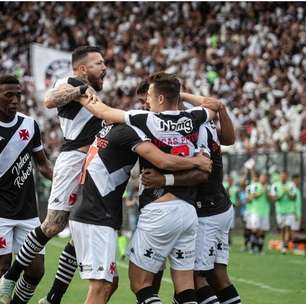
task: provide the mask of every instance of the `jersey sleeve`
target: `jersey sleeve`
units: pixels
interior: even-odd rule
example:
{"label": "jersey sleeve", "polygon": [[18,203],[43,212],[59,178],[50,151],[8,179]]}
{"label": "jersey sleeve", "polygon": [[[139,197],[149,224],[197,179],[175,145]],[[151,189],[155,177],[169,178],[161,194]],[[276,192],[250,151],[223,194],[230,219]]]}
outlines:
{"label": "jersey sleeve", "polygon": [[149,113],[148,111],[138,110],[130,110],[125,113],[125,122],[128,126],[140,128],[141,129],[145,127]]}
{"label": "jersey sleeve", "polygon": [[210,158],[211,155],[210,150],[208,146],[208,132],[204,124],[202,124],[199,130],[199,134],[197,144],[197,148],[196,152],[198,152],[202,151],[202,153],[208,154]]}
{"label": "jersey sleeve", "polygon": [[206,109],[202,107],[196,107],[186,110],[186,112],[190,113],[193,119],[194,120],[198,122],[199,124],[200,125],[208,121],[209,119],[208,113],[207,109]]}
{"label": "jersey sleeve", "polygon": [[139,128],[135,127],[126,126],[123,128],[118,132],[117,131],[116,138],[117,144],[126,150],[130,150],[134,151],[137,145],[145,141],[150,141],[150,140]]}
{"label": "jersey sleeve", "polygon": [[40,130],[38,125],[36,121],[34,121],[34,130],[33,143],[33,147],[32,151],[35,152],[37,152],[43,150],[43,146],[41,140]]}

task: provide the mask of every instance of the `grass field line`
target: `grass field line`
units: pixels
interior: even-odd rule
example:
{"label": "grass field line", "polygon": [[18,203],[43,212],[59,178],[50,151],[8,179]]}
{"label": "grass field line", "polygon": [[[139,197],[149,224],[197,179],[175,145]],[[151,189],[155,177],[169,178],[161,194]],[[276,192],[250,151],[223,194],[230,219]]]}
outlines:
{"label": "grass field line", "polygon": [[300,265],[306,266],[306,262],[304,261],[294,260],[290,260],[289,263]]}
{"label": "grass field line", "polygon": [[[274,292],[281,293],[287,293],[291,291],[287,289],[285,289],[275,288],[266,284],[262,282],[258,282],[251,280],[246,279],[237,277],[232,277],[231,275],[231,279],[232,279],[235,281],[239,282],[258,287]],[[60,242],[53,239],[49,244],[56,247],[60,248],[64,248],[64,245]],[[128,269],[128,265],[125,263],[121,262],[117,262],[117,265],[123,268]],[[162,281],[167,283],[172,284],[171,278],[163,277]],[[292,261],[292,263],[294,262],[296,261]]]}
{"label": "grass field line", "polygon": [[251,285],[258,287],[275,292],[280,293],[287,293],[291,291],[287,289],[285,289],[275,288],[261,282],[254,282],[256,281],[240,278],[239,278],[231,276],[231,278],[234,282],[235,281]]}

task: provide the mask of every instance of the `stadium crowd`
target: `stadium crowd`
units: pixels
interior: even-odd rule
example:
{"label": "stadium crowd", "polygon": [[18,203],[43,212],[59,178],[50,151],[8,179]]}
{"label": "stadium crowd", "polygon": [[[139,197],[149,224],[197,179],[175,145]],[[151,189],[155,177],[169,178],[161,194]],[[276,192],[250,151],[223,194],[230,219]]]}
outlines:
{"label": "stadium crowd", "polygon": [[154,71],[162,70],[179,75],[186,89],[192,92],[204,95],[214,95],[223,99],[228,106],[237,130],[237,142],[230,152],[239,153],[258,151],[298,151],[306,147],[306,113],[305,109],[306,95],[305,85],[306,65],[306,41],[305,8],[302,3],[164,3],[135,2],[131,3],[57,3],[26,3],[16,2],[9,5],[1,4],[1,18],[0,67],[2,71],[11,72],[23,77],[26,91],[25,110],[36,118],[40,124],[49,156],[55,159],[62,136],[58,126],[57,118],[46,119],[40,101],[36,100],[29,61],[29,45],[34,42],[57,49],[71,51],[77,46],[86,44],[102,46],[108,71],[104,87],[105,99],[122,108],[139,108],[140,104],[134,98],[135,87],[143,77]]}

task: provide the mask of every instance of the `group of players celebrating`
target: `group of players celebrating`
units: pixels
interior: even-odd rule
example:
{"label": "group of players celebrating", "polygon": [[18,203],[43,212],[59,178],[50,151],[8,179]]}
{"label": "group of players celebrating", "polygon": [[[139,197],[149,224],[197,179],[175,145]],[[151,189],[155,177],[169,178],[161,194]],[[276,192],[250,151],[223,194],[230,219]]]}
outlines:
{"label": "group of players celebrating", "polygon": [[[235,138],[233,126],[223,103],[215,98],[198,96],[182,92],[180,82],[175,75],[159,72],[151,75],[140,84],[137,91],[138,97],[145,100],[145,110],[135,110],[125,111],[112,108],[103,103],[99,94],[102,89],[106,69],[100,48],[85,46],[76,49],[72,55],[73,76],[57,81],[54,86],[46,95],[44,102],[47,108],[57,108],[64,141],[54,167],[53,172],[44,154],[40,139],[38,126],[34,120],[16,111],[20,101],[21,89],[18,80],[11,76],[0,77],[0,196],[1,203],[0,246],[0,304],[28,303],[44,273],[44,248],[49,240],[63,230],[69,221],[72,237],[61,254],[55,278],[47,296],[40,300],[40,304],[59,304],[78,266],[82,279],[90,280],[86,303],[91,304],[107,303],[118,286],[118,275],[116,269],[116,246],[117,232],[122,222],[122,197],[130,175],[130,171],[139,159],[140,173],[139,206],[140,214],[137,226],[128,248],[130,285],[138,304],[161,303],[158,293],[168,257],[174,289],[173,303],[230,304],[240,304],[240,298],[227,273],[229,252],[228,235],[233,219],[233,208],[227,193],[222,185],[223,169],[220,144],[229,145],[234,143]],[[34,185],[31,161],[33,155],[41,174],[53,180],[46,219],[38,227]],[[181,101],[189,102],[193,107],[182,111]],[[16,258],[11,265],[12,253],[16,253]],[[220,122],[220,131],[215,124],[217,118]]]}

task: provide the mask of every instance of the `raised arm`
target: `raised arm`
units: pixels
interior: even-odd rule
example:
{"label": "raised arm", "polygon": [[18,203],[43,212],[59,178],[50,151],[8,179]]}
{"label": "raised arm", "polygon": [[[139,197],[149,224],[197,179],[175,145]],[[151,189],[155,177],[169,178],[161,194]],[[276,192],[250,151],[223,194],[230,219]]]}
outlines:
{"label": "raised arm", "polygon": [[142,157],[147,160],[155,166],[159,168],[164,170],[175,171],[179,171],[191,169],[196,168],[207,172],[211,172],[212,162],[211,160],[203,156],[198,156],[189,158],[185,157],[177,156],[165,153],[159,149],[153,144],[149,142],[143,142],[135,147],[135,152]]}
{"label": "raised arm", "polygon": [[124,123],[125,121],[125,115],[126,111],[121,110],[110,107],[103,103],[99,97],[91,92],[92,91],[88,90],[85,95],[80,98],[80,103],[89,111],[95,116],[101,119],[103,119],[109,122],[118,123]]}
{"label": "raised arm", "polygon": [[221,108],[220,106],[219,113],[220,129],[218,133],[219,140],[222,145],[233,145],[235,142],[235,132],[233,124],[231,119],[227,112],[226,107],[222,102]]}
{"label": "raised arm", "polygon": [[[47,92],[44,99],[44,103],[47,108],[53,108],[63,106],[67,104],[73,100],[75,100],[81,97],[82,93],[84,93],[85,93],[87,86],[80,86],[76,87],[72,86],[69,84],[62,84],[57,87],[52,89]],[[85,92],[81,91],[84,90],[85,88]]]}
{"label": "raised arm", "polygon": [[180,98],[185,101],[188,102],[194,106],[201,106],[206,108],[208,112],[209,117],[209,121],[215,118],[217,112],[221,106],[222,102],[217,99],[212,97],[207,97],[194,95],[189,93],[181,92],[180,94]]}
{"label": "raised arm", "polygon": [[[142,183],[145,187],[150,188],[159,188],[168,185],[172,184],[176,186],[192,186],[201,184],[207,181],[209,174],[208,172],[204,172],[198,169],[194,169],[186,171],[177,172],[173,174],[171,174],[172,176],[160,174],[157,170],[153,169],[146,169],[142,174]],[[168,183],[170,179],[170,184]]]}

